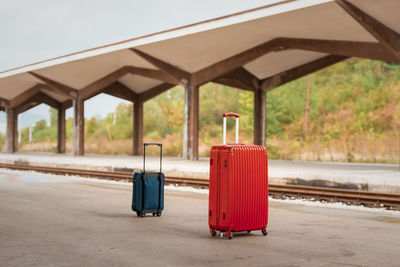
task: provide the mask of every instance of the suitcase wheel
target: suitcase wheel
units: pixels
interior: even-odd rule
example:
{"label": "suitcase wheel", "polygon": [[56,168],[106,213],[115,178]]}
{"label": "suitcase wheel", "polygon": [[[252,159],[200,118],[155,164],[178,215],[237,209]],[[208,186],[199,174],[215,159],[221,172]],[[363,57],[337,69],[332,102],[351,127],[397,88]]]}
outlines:
{"label": "suitcase wheel", "polygon": [[160,212],[159,211],[156,215],[159,217],[160,217],[162,213]]}
{"label": "suitcase wheel", "polygon": [[233,234],[229,232],[226,232],[226,236],[228,239],[232,239],[233,238]]}
{"label": "suitcase wheel", "polygon": [[155,213],[151,214],[154,216],[157,214]]}
{"label": "suitcase wheel", "polygon": [[263,235],[266,236],[268,234],[265,228],[264,228],[261,230]]}
{"label": "suitcase wheel", "polygon": [[247,233],[250,233],[252,231],[248,230]]}
{"label": "suitcase wheel", "polygon": [[138,217],[141,217],[141,212],[138,211],[136,212]]}
{"label": "suitcase wheel", "polygon": [[216,236],[216,230],[212,229],[210,229],[210,232],[211,236]]}

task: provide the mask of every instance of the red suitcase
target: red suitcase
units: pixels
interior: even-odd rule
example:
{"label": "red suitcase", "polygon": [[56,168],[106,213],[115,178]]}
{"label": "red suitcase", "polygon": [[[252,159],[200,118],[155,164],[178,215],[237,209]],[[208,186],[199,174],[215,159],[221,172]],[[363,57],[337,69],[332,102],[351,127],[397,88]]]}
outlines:
{"label": "red suitcase", "polygon": [[[209,205],[209,224],[211,236],[215,236],[217,230],[225,233],[228,240],[233,237],[232,232],[240,232],[256,230],[261,230],[264,235],[268,234],[266,230],[268,219],[268,165],[266,149],[263,146],[238,144],[239,115],[234,113],[225,113],[223,116],[223,145],[213,146],[210,153]],[[226,144],[226,117],[231,116],[236,117],[236,144]]]}

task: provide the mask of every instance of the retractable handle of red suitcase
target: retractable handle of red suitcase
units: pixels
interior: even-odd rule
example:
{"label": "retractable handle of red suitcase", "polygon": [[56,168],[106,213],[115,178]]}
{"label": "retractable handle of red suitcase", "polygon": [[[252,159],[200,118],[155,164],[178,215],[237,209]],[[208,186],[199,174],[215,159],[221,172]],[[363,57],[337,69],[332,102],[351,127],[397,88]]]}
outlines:
{"label": "retractable handle of red suitcase", "polygon": [[240,115],[236,113],[230,112],[223,114],[223,145],[227,144],[226,143],[226,117],[235,117],[236,119],[236,124],[235,139],[235,143],[238,144],[239,142],[239,119]]}
{"label": "retractable handle of red suitcase", "polygon": [[145,174],[145,166],[146,150],[146,146],[153,145],[159,146],[160,148],[160,173],[162,173],[162,144],[160,143],[144,143],[143,146],[144,146],[144,150],[143,165],[143,171]]}

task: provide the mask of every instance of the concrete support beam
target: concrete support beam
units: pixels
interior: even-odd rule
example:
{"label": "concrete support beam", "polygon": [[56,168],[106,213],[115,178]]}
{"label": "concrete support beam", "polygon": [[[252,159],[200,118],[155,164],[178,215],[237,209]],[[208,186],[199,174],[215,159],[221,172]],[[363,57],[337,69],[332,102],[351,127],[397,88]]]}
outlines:
{"label": "concrete support beam", "polygon": [[254,92],[254,144],[257,145],[265,146],[266,126],[265,120],[266,116],[266,92],[263,90],[259,89]]}
{"label": "concrete support beam", "polygon": [[184,115],[184,131],[183,158],[187,160],[198,160],[198,131],[199,109],[199,87],[188,84],[185,87],[185,92]]}
{"label": "concrete support beam", "polygon": [[395,59],[400,60],[400,34],[390,28],[384,24],[357,7],[350,2],[345,0],[336,0],[336,4],[337,3],[351,16],[362,26],[378,40]]}
{"label": "concrete support beam", "polygon": [[260,81],[261,87],[264,91],[269,91],[277,87],[297,79],[319,70],[335,64],[344,60],[348,58],[343,56],[329,55],[307,63],[285,71],[266,78]]}
{"label": "concrete support beam", "polygon": [[171,78],[167,80],[164,80],[169,83],[176,84],[181,84],[186,85],[189,81],[191,77],[191,74],[179,68],[152,56],[141,51],[133,48],[131,48],[132,51],[145,60],[165,73]]}
{"label": "concrete support beam", "polygon": [[7,121],[6,144],[6,152],[11,153],[15,153],[17,150],[17,124],[18,126],[17,119],[17,115],[14,108],[8,108],[6,109]]}
{"label": "concrete support beam", "polygon": [[75,89],[51,79],[43,76],[37,73],[31,72],[27,72],[31,75],[47,85],[46,89],[50,90],[56,93],[67,97],[71,99],[77,97],[78,93],[79,92]]}
{"label": "concrete support beam", "polygon": [[133,155],[142,155],[143,151],[142,152],[143,144],[143,103],[140,99],[134,103],[134,107],[133,134]]}
{"label": "concrete support beam", "polygon": [[84,154],[84,101],[80,99],[74,99],[73,102],[74,114],[73,135],[73,154],[76,156],[83,156]]}
{"label": "concrete support beam", "polygon": [[259,83],[260,82],[257,77],[253,75],[243,67],[241,67],[237,69],[224,75],[212,81],[214,82],[226,85],[240,89],[251,91],[253,91],[257,88],[254,87],[255,83]]}
{"label": "concrete support beam", "polygon": [[65,149],[66,131],[66,126],[65,113],[65,109],[61,107],[61,108],[58,109],[58,120],[57,139],[57,153],[65,153]]}

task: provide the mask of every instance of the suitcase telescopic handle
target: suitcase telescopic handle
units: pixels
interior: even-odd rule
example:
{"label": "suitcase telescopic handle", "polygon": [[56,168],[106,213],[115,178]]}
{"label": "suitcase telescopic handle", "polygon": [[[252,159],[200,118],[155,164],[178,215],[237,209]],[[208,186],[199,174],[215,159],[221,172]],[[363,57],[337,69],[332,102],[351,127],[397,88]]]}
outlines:
{"label": "suitcase telescopic handle", "polygon": [[236,122],[235,139],[235,143],[238,144],[239,142],[239,119],[240,115],[236,113],[230,112],[223,114],[223,143],[225,146],[226,142],[226,118],[229,117],[235,117]]}
{"label": "suitcase telescopic handle", "polygon": [[143,146],[144,146],[144,150],[143,165],[143,171],[145,174],[145,167],[146,149],[147,146],[152,145],[159,146],[160,148],[160,174],[162,171],[162,144],[160,143],[144,143]]}

